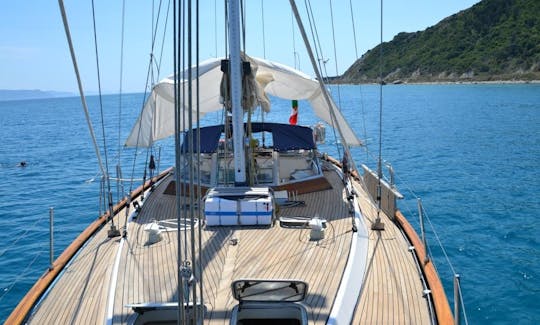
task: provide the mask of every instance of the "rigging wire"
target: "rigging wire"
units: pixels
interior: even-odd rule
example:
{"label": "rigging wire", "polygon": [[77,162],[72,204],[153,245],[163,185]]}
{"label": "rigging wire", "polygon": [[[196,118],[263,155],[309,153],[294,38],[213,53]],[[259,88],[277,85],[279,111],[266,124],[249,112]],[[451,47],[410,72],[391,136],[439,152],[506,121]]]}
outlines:
{"label": "rigging wire", "polygon": [[[326,66],[319,37],[317,31],[315,22],[315,18],[311,7],[311,3],[309,0],[305,0],[304,2],[306,9],[309,24],[312,37],[317,58],[316,62],[319,71],[323,71],[322,76],[318,74],[317,78],[320,78],[322,82],[328,75],[326,70]],[[335,145],[338,152],[338,156],[342,156],[341,149],[339,145],[339,141],[336,132],[336,127],[339,127],[335,118],[334,114],[330,114],[332,122],[332,130],[334,138],[336,141]],[[321,67],[321,60],[325,64]],[[331,109],[330,101],[329,103],[328,101],[329,109]],[[347,144],[342,143],[343,147]],[[321,85],[321,87],[325,87],[325,85]],[[324,70],[322,69],[324,65]]]}
{"label": "rigging wire", "polygon": [[[118,160],[117,165],[119,170],[121,164],[121,154],[122,150],[121,145],[121,125],[122,111],[123,87],[123,73],[124,51],[124,46],[125,14],[125,0],[123,0],[122,3],[121,26],[120,58],[119,84],[118,123],[118,147],[117,158]],[[120,188],[122,181],[117,181],[117,201],[121,200],[120,199]]]}
{"label": "rigging wire", "polygon": [[[327,105],[329,109],[329,112],[333,122],[335,123],[337,119],[336,118],[331,98],[329,92],[325,86],[324,81],[318,68],[314,53],[311,47],[297,7],[294,0],[289,0],[292,9],[295,17],[306,48],[314,71],[316,75],[324,98]],[[349,149],[342,131],[340,126],[336,124],[337,129],[340,137],[343,144],[343,148],[347,156],[351,157]],[[351,165],[353,170],[357,170],[353,159]]]}
{"label": "rigging wire", "polygon": [[351,18],[352,20],[352,24],[353,36],[355,51],[356,58],[357,60],[359,56],[358,53],[357,41],[355,24],[354,15],[353,11],[352,0],[349,0]]}
{"label": "rigging wire", "polygon": [[228,58],[229,54],[229,50],[228,52],[229,46],[228,44],[229,40],[227,30],[227,23],[229,20],[229,15],[228,10],[227,1],[224,1],[224,14],[225,12],[224,27],[223,29],[224,33],[224,38],[225,42],[224,46],[225,50],[225,54],[224,57],[227,58]]}
{"label": "rigging wire", "polygon": [[98,164],[103,175],[106,174],[101,157],[100,150],[96,138],[90,117],[86,100],[78,67],[77,62],[70,31],[66,13],[64,5],[63,0],[58,0],[60,10],[63,22],[64,29],[68,43],[71,57],[77,80],[79,93],[85,116],[94,147],[95,152],[98,160]]}
{"label": "rigging wire", "polygon": [[[444,245],[427,211],[422,205],[422,210],[423,216],[429,225],[432,233],[435,239],[437,245],[441,251],[444,257],[446,263],[450,269],[450,271],[454,277],[458,274],[455,269],[454,265],[452,263]],[[394,174],[398,181],[411,195],[413,199],[417,200],[421,198],[408,184],[408,183],[397,174]],[[461,304],[461,309],[464,316],[464,321],[466,325],[468,322],[465,305],[462,295],[462,289],[460,284],[459,288],[459,292]],[[408,205],[405,205],[406,210],[408,215],[413,215],[415,214]],[[426,254],[431,255],[431,249],[428,244],[426,248]],[[437,270],[437,268],[434,262],[433,265]]]}
{"label": "rigging wire", "polygon": [[[335,76],[339,76],[338,61],[337,50],[335,32],[335,28],[333,11],[332,0],[329,0],[330,8],[330,13],[332,30],[332,34],[333,46],[335,66]],[[341,103],[340,88],[338,84],[338,97],[339,103]]]}
{"label": "rigging wire", "polygon": [[[108,175],[108,168],[104,168],[101,158],[99,147],[94,133],[85,98],[76,58],[74,50],[66,14],[63,1],[59,0],[59,5],[63,22],[64,28],[68,42],[73,65],[76,74],[78,85],[80,95],[83,108],[89,129],[93,142],[100,169],[101,169],[103,175]],[[112,218],[112,197],[110,191],[110,180],[109,183],[109,203],[111,223],[111,231],[114,227],[114,222]],[[92,9],[94,20],[94,38],[96,41],[95,24],[94,5],[92,0]],[[96,54],[97,52],[97,44],[96,46]],[[106,147],[104,151],[106,155]],[[96,60],[97,62],[97,55]],[[98,75],[99,78],[99,72]]]}
{"label": "rigging wire", "polygon": [[265,1],[261,0],[261,18],[262,24],[261,22],[262,30],[262,34],[263,52],[263,58],[266,59],[266,50],[265,31],[265,21],[264,16],[265,18],[264,11],[264,2]]}
{"label": "rigging wire", "polygon": [[[360,97],[360,103],[362,115],[362,127],[364,140],[363,143],[364,149],[366,153],[366,162],[369,158],[369,154],[367,137],[366,118],[364,103],[364,99],[361,85],[358,86]],[[356,30],[356,26],[353,7],[352,0],[349,0],[349,7],[350,11],[353,35],[353,39],[355,50],[355,56],[356,62],[359,58],[357,42]]]}
{"label": "rigging wire", "polygon": [[[192,28],[193,24],[192,19],[192,1],[190,0],[187,6],[187,22],[188,28],[186,29],[188,33],[187,42],[187,54],[188,80],[187,84],[188,98],[188,112],[189,142],[189,203],[190,235],[191,233],[191,266],[195,266],[196,257],[195,256],[195,244],[194,213],[194,178],[195,168],[193,159],[194,155],[193,136],[193,91],[193,86],[192,82],[193,78],[192,62],[193,58],[192,51],[193,47],[192,40]],[[196,307],[197,288],[195,284],[192,289],[193,299],[193,306]],[[191,269],[191,275],[193,278],[193,269]],[[187,222],[185,222],[185,227],[187,228]],[[185,242],[185,246],[187,247],[187,242]],[[187,233],[187,229],[183,230]],[[196,317],[192,320],[195,321]]]}
{"label": "rigging wire", "polygon": [[[161,44],[161,49],[159,59],[156,65],[157,73],[158,77],[157,80],[161,79],[160,74],[162,58],[163,58],[163,54],[165,42],[169,16],[170,12],[170,7],[171,1],[168,1],[167,10],[165,16],[165,21],[163,25],[164,26]],[[159,18],[159,14],[158,12],[158,16]]]}
{"label": "rigging wire", "polygon": [[[179,95],[178,111],[182,133],[187,134],[188,144],[188,153],[190,152],[192,144],[192,136],[191,129],[185,124],[191,122],[186,120],[184,108],[184,104],[186,101],[186,83],[180,83],[181,91]],[[182,39],[180,43],[182,50],[181,61],[180,63],[181,71],[185,71],[187,67],[187,57],[189,49],[187,48],[186,43],[190,34],[189,34],[187,17],[188,13],[186,8],[187,6],[186,2],[191,1],[189,0],[182,1],[183,6],[182,25]],[[184,233],[184,259],[187,259],[188,253],[187,239],[186,222],[184,222]],[[186,168],[189,176],[189,170],[191,167],[191,161],[188,159],[186,167],[186,161],[181,167],[181,171],[178,176],[185,175]],[[181,185],[183,190],[179,193],[184,193],[189,184],[185,184],[182,179]],[[186,212],[187,208],[185,204],[182,207],[183,218],[186,219]],[[187,72],[189,73],[188,80],[190,80],[191,73],[191,69]],[[179,79],[182,74],[181,72],[176,79]]]}
{"label": "rigging wire", "polygon": [[[94,0],[92,0],[92,16],[93,26],[94,44],[97,74],[98,94],[100,110],[101,126],[102,131],[103,149],[104,156],[105,160],[105,164],[107,183],[107,189],[109,193],[109,197],[111,194],[111,189],[109,175],[108,158],[105,127],[104,124],[103,101],[102,95],[99,56],[97,36],[96,20],[95,13],[95,7]],[[109,199],[109,205],[112,209],[112,202],[110,197]],[[112,221],[112,210],[110,216]]]}
{"label": "rigging wire", "polygon": [[323,55],[317,30],[316,25],[314,21],[315,20],[314,15],[312,9],[310,0],[304,0],[304,2],[306,9],[309,24],[311,33],[314,45],[313,47],[315,51],[317,59],[317,64],[319,71],[323,71],[323,75],[327,76],[326,69],[325,65],[321,67],[321,62],[325,63],[324,60],[325,60]]}
{"label": "rigging wire", "polygon": [[[158,27],[161,15],[162,1],[160,0],[157,12],[157,18],[155,17],[154,12],[155,2],[152,2],[152,6],[151,25],[152,25],[151,42],[150,58],[147,69],[146,79],[142,103],[141,104],[141,114],[144,109],[147,96],[147,90],[154,85],[154,73],[153,68],[155,64],[158,76],[160,70],[163,51],[165,43],[165,35],[168,18],[170,11],[170,0],[169,0],[165,20],[165,24],[161,48],[161,53],[159,63],[155,63],[154,49],[155,50]],[[140,123],[137,132],[137,137],[131,169],[131,176],[130,180],[129,193],[131,193],[133,189],[134,183],[136,180],[134,176],[136,163],[138,159],[138,151],[142,125]],[[142,182],[144,184],[146,181],[147,164],[145,164]],[[152,146],[146,150],[146,162],[148,162],[149,153],[152,149]]]}
{"label": "rigging wire", "polygon": [[[117,189],[116,193],[117,195],[117,202],[119,202],[121,195],[124,196],[124,184],[122,179],[121,170],[121,155],[122,151],[121,144],[121,123],[122,117],[123,79],[124,46],[125,14],[125,0],[122,1],[121,24],[121,31],[120,54],[119,88],[118,117],[118,123],[117,127],[118,131],[118,135],[117,164],[116,168],[117,176],[117,181],[116,179]],[[128,209],[126,209],[124,222],[123,229],[123,234],[125,235],[127,231],[128,215]],[[126,199],[130,201],[129,195]]]}
{"label": "rigging wire", "polygon": [[8,246],[3,248],[0,252],[0,257],[1,257],[14,246],[22,239],[27,237],[26,236],[31,230],[35,228],[36,225],[40,222],[45,219],[45,215],[42,215],[42,217],[38,218],[33,224],[29,226],[25,226],[25,231],[14,240],[10,242]]}
{"label": "rigging wire", "polygon": [[42,249],[41,248],[34,256],[34,257],[22,272],[18,273],[18,274],[15,279],[7,288],[3,288],[3,293],[0,297],[0,303],[4,298],[12,289],[18,282],[24,278],[30,273],[33,272],[31,268],[37,260],[43,253],[46,250]]}
{"label": "rigging wire", "polygon": [[[292,11],[291,12],[291,26],[292,42],[293,50],[294,68],[296,69],[300,69],[299,58],[299,56],[296,50],[296,41],[295,32],[294,15]],[[297,59],[298,57],[298,61]]]}
{"label": "rigging wire", "polygon": [[[177,230],[179,235],[182,229],[180,224],[181,214],[181,202],[179,197],[180,189],[180,157],[179,130],[180,126],[179,119],[179,104],[180,86],[178,81],[180,64],[179,59],[181,51],[180,43],[181,39],[179,30],[181,26],[180,23],[182,16],[182,9],[180,3],[176,3],[179,1],[173,1],[173,51],[174,61],[173,59],[174,72],[177,77],[174,80],[174,89],[175,107],[174,111],[175,131],[174,141],[175,143],[175,181],[176,198]],[[178,322],[185,323],[184,305],[183,282],[180,266],[182,260],[182,248],[181,235],[177,236],[177,243],[178,247],[177,252],[177,285],[178,305],[177,316]]]}
{"label": "rigging wire", "polygon": [[380,81],[379,86],[379,141],[378,146],[379,144],[378,157],[378,171],[379,183],[380,183],[382,172],[382,165],[381,167],[382,159],[382,128],[383,122],[382,124],[383,106],[383,0],[380,0],[380,29],[379,68],[379,77]]}
{"label": "rigging wire", "polygon": [[[197,132],[197,149],[199,153],[201,145],[200,142],[201,137],[200,128],[200,96],[199,73],[200,51],[200,29],[199,31],[200,23],[199,0],[196,0],[196,76],[197,74],[196,83],[196,110]],[[200,207],[197,208],[198,232],[198,258],[199,280],[198,278],[199,287],[200,303],[197,305],[204,306],[203,285],[203,279],[202,272],[203,274],[202,255],[202,228],[200,222],[202,219],[202,211]],[[199,205],[202,199],[201,184],[201,166],[200,153],[197,157],[197,201]],[[201,311],[200,319],[203,320],[202,309]],[[199,310],[198,307],[196,310],[196,316]],[[194,298],[194,304],[198,303]]]}
{"label": "rigging wire", "polygon": [[[147,67],[147,71],[144,92],[143,96],[143,100],[141,104],[141,114],[144,109],[147,96],[148,88],[152,88],[154,83],[153,70],[154,60],[155,56],[153,55],[155,47],[157,34],[157,28],[154,29],[154,25],[158,26],[161,15],[161,0],[160,2],[157,17],[154,24],[154,15],[152,13],[151,21],[152,27],[150,56],[150,60]],[[132,167],[131,168],[131,179],[129,193],[133,190],[135,170],[136,162],[138,158],[138,151],[142,125],[139,122],[139,127],[137,131],[137,137]],[[161,46],[161,53],[163,53],[163,49],[165,44],[165,33],[163,39]],[[170,0],[169,1],[166,18],[166,22],[168,22],[168,18],[170,6]],[[161,57],[160,62],[158,66],[158,72],[161,64]],[[154,7],[156,3],[152,3],[152,7]],[[143,185],[145,181],[143,178]],[[152,8],[152,12],[154,11]]]}
{"label": "rigging wire", "polygon": [[[329,0],[330,10],[331,23],[332,31],[333,47],[335,62],[335,76],[339,76],[338,64],[337,47],[336,45],[335,28],[333,10],[332,1],[333,0]],[[341,88],[340,84],[337,84],[336,89],[337,87],[337,93],[338,107],[341,107]],[[338,151],[338,155],[341,156],[341,151],[339,146],[337,146]],[[352,157],[348,157],[347,160],[352,160]],[[335,134],[335,130],[334,133],[334,137],[336,137]]]}
{"label": "rigging wire", "polygon": [[[458,274],[455,269],[451,262],[447,252],[431,220],[427,214],[426,210],[422,206],[422,212],[423,210],[424,217],[428,222],[439,247],[441,250],[445,258],[447,263],[449,266],[454,277]],[[459,284],[458,292],[460,297],[461,307],[462,313],[463,311],[465,324],[468,324],[468,322],[465,305],[462,294],[462,289]],[[425,247],[427,252],[430,247]],[[433,263],[434,267],[436,268],[435,264]]]}
{"label": "rigging wire", "polygon": [[[156,65],[156,74],[159,74],[159,67],[155,61],[154,51],[156,42],[158,28],[159,22],[161,16],[162,0],[160,0],[157,10],[157,14],[155,13],[155,9],[156,5],[154,0],[152,2],[151,25],[151,36],[152,34],[150,60],[148,68],[149,75],[150,85],[154,85],[156,81],[156,77],[153,66]],[[150,159],[152,156],[152,146],[149,146],[146,150],[146,154],[143,173],[143,185],[146,183],[148,170],[149,169]],[[153,175],[152,175],[154,171],[150,170],[150,182]],[[163,50],[164,43],[162,43],[162,52]],[[147,78],[146,86],[148,86],[148,80]],[[126,214],[126,222],[127,220],[127,212]]]}
{"label": "rigging wire", "polygon": [[379,73],[380,82],[379,87],[379,142],[377,166],[377,176],[378,180],[377,187],[377,214],[375,222],[370,226],[375,230],[380,230],[384,229],[383,225],[380,220],[381,220],[380,215],[382,207],[381,193],[382,171],[382,124],[383,102],[383,84],[382,75],[383,53],[383,45],[382,47],[383,39],[383,0],[380,0],[380,30]]}
{"label": "rigging wire", "polygon": [[217,0],[214,0],[214,54],[216,58],[218,57],[217,52],[218,45],[216,44],[218,43],[217,38],[217,33],[218,29],[217,24],[218,26],[217,19]]}
{"label": "rigging wire", "polygon": [[246,6],[244,3],[244,1],[240,0],[239,3],[240,3],[241,23],[242,29],[241,27],[242,33],[242,48],[245,54],[246,52],[246,27],[245,29],[246,23]]}

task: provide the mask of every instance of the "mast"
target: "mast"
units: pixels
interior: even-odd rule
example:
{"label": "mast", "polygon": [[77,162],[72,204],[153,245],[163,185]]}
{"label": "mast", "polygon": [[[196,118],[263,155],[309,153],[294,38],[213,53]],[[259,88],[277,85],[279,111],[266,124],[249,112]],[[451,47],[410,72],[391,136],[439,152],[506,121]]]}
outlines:
{"label": "mast", "polygon": [[229,50],[230,56],[229,65],[231,93],[232,115],[233,142],[234,150],[235,185],[245,185],[246,181],[246,168],[244,144],[243,109],[241,105],[242,91],[242,66],[240,54],[240,11],[239,0],[229,0],[228,4],[229,18],[228,26],[229,42]]}

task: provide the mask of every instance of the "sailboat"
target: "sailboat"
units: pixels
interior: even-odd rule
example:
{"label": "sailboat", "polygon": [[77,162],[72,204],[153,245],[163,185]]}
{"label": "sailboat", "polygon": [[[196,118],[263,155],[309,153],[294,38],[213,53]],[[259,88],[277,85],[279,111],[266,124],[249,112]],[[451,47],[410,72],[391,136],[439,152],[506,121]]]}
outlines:
{"label": "sailboat", "polygon": [[[380,159],[376,172],[364,165],[358,170],[348,147],[362,144],[332,98],[317,68],[316,60],[306,41],[317,79],[285,65],[243,53],[240,46],[241,7],[238,0],[227,2],[229,47],[227,56],[196,63],[154,85],[125,145],[144,147],[170,136],[175,136],[175,165],[151,178],[95,221],[61,254],[23,299],[7,320],[8,324],[313,324],[447,324],[455,321],[438,275],[422,241],[395,204],[401,196],[394,184],[383,179]],[[337,130],[344,155],[336,159],[318,150],[318,143],[325,140],[325,128],[319,124],[313,127],[296,125],[294,116],[282,123],[252,120],[252,112],[257,107],[264,111],[271,109],[270,97],[291,100],[294,114],[297,100],[308,102],[317,117]],[[223,121],[216,125],[200,126],[200,118],[217,111],[223,112]],[[308,38],[293,0],[291,6],[303,38]]]}

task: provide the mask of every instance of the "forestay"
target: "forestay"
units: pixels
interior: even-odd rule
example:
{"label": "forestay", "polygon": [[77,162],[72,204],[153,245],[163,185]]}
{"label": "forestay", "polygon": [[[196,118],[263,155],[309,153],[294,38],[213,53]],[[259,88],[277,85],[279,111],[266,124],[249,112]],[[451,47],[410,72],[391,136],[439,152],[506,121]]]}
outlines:
{"label": "forestay", "polygon": [[[318,82],[305,74],[290,67],[274,62],[258,58],[248,58],[252,66],[252,71],[256,71],[256,78],[259,89],[270,95],[285,99],[308,100],[317,116],[332,126],[341,128],[344,139],[349,145],[360,145],[361,143],[333,101],[331,108],[326,103]],[[126,146],[150,147],[155,141],[174,135],[174,74],[155,85],[139,117],[126,141]],[[224,107],[221,102],[220,85],[222,77],[221,64],[222,58],[213,58],[200,63],[198,71],[200,90],[199,96],[200,102],[199,110],[201,117],[208,113],[220,110]],[[196,78],[197,74],[196,67],[191,67],[193,99],[195,96],[197,88]],[[180,100],[184,120],[187,121],[189,114],[187,101]],[[181,85],[185,85],[188,81],[188,68],[181,73],[179,81]],[[333,112],[337,121],[332,121],[330,108]],[[195,110],[193,111],[193,122],[196,118]],[[184,131],[183,125],[179,131]]]}

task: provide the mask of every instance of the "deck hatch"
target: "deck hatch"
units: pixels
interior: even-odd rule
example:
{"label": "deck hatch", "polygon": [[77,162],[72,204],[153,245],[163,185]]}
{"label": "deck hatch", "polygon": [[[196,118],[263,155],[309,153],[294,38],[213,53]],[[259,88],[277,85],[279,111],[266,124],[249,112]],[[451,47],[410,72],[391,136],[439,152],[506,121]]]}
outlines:
{"label": "deck hatch", "polygon": [[307,283],[299,280],[274,280],[240,279],[242,280],[237,280],[232,283],[232,291],[234,298],[240,302],[298,302],[303,301],[306,295],[308,287]]}

